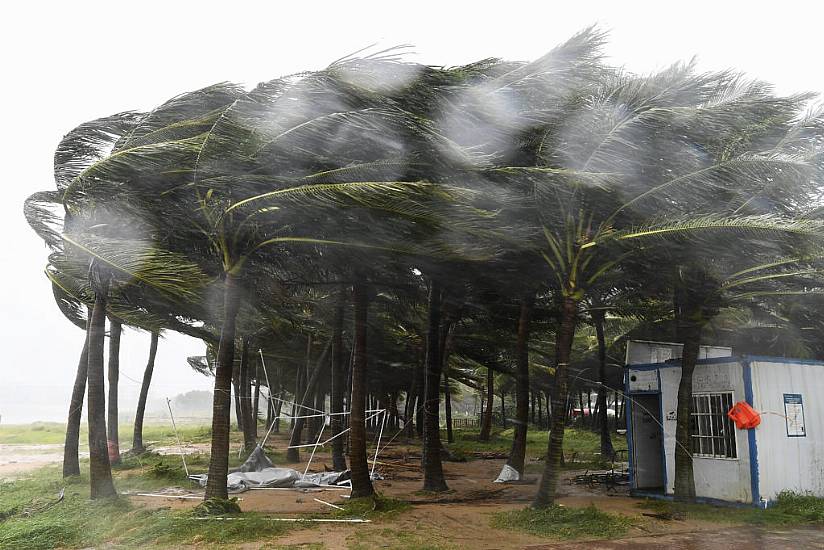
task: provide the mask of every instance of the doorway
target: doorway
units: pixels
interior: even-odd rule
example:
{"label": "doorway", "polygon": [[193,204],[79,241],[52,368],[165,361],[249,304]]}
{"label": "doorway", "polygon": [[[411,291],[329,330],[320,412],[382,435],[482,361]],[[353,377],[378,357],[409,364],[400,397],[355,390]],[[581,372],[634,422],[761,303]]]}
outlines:
{"label": "doorway", "polygon": [[661,424],[660,407],[661,394],[636,394],[632,396],[631,416],[632,428],[633,472],[634,488],[663,492],[665,483],[664,469],[663,431]]}

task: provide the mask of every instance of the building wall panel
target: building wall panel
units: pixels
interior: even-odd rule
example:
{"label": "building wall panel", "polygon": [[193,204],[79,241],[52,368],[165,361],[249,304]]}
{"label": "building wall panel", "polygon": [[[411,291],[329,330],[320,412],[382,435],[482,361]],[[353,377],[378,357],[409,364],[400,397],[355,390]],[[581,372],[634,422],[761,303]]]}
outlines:
{"label": "building wall panel", "polygon": [[[700,497],[739,502],[752,502],[749,451],[746,430],[736,430],[736,440],[737,458],[731,459],[695,457],[693,461],[696,495]],[[681,367],[669,366],[660,369],[664,431],[664,441],[666,460],[666,494],[674,494],[677,396],[681,375]],[[693,393],[714,393],[731,391],[733,395],[733,402],[744,400],[743,369],[741,363],[733,360],[728,363],[697,365],[693,377]]]}
{"label": "building wall panel", "polygon": [[[761,423],[755,430],[758,454],[758,485],[761,498],[767,501],[773,500],[782,490],[790,490],[800,493],[810,493],[824,498],[824,365],[793,362],[751,360],[754,408],[761,413]],[[785,413],[785,395],[802,395],[805,437],[792,437],[788,435],[787,419]]]}

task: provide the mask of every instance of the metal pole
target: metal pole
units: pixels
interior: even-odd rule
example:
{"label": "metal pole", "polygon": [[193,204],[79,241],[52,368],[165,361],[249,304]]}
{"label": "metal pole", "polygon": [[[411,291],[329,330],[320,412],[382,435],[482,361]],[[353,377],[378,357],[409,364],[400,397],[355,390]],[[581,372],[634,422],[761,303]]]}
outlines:
{"label": "metal pole", "polygon": [[176,437],[181,455],[181,457],[187,477],[188,479],[189,473],[188,468],[185,460],[185,456],[182,445],[176,426],[169,398],[167,397],[166,399],[174,432],[175,432]]}
{"label": "metal pole", "polygon": [[321,427],[318,436],[315,446],[314,446],[308,462],[304,471],[302,478],[306,478],[305,477],[312,462],[315,453],[319,445],[323,432],[325,428],[325,421]]}
{"label": "metal pole", "polygon": [[375,468],[377,464],[378,453],[379,453],[383,430],[386,422],[386,409],[384,409],[382,414],[382,418],[381,425],[379,432],[378,439],[376,446],[375,456],[373,460],[372,468],[370,474],[370,480],[374,474]]}

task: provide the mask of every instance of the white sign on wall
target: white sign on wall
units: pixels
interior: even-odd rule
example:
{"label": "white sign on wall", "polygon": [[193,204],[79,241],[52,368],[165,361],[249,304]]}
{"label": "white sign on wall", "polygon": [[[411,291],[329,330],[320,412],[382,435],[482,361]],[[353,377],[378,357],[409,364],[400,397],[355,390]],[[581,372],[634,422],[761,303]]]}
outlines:
{"label": "white sign on wall", "polygon": [[657,370],[629,370],[629,392],[654,391],[659,391],[659,387]]}
{"label": "white sign on wall", "polygon": [[801,394],[783,394],[786,423],[787,437],[806,437],[803,407],[803,400]]}

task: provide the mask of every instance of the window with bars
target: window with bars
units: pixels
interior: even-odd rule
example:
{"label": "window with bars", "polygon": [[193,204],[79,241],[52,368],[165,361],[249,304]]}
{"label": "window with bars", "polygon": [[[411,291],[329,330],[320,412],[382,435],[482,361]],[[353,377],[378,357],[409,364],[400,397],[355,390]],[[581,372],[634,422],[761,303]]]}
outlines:
{"label": "window with bars", "polygon": [[732,392],[719,393],[697,394],[693,395],[691,421],[691,436],[693,456],[716,458],[737,458],[735,433],[733,423],[726,414],[733,407],[733,396]]}

